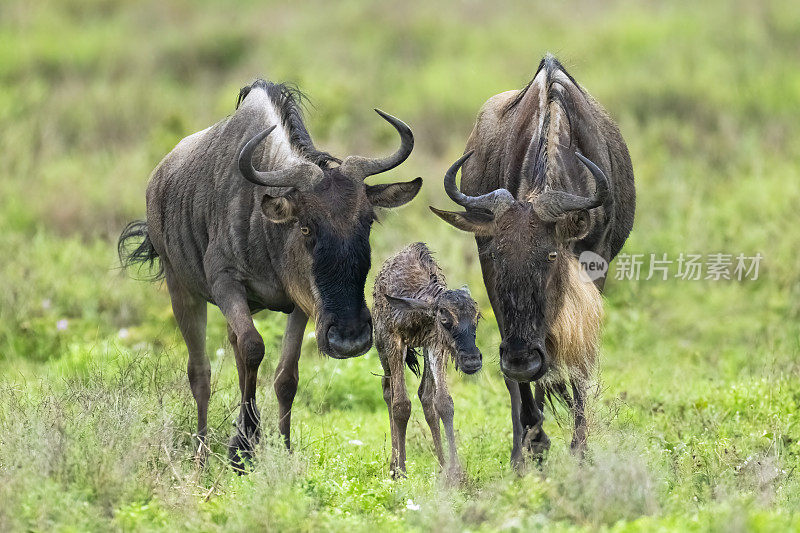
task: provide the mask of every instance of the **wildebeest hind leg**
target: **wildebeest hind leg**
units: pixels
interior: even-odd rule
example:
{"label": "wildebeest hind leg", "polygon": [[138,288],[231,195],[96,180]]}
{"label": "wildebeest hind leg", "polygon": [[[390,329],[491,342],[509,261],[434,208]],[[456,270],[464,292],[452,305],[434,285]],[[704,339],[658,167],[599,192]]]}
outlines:
{"label": "wildebeest hind leg", "polygon": [[207,305],[205,300],[192,294],[180,285],[169,268],[165,266],[165,274],[172,305],[173,312],[187,347],[188,353],[188,359],[187,372],[191,390],[197,406],[197,428],[198,448],[196,454],[196,460],[200,466],[204,465],[208,449],[206,445],[207,421],[207,413],[210,394],[210,363],[205,351],[207,312]]}
{"label": "wildebeest hind leg", "polygon": [[585,398],[586,394],[585,385],[579,382],[572,382],[573,399],[572,408],[574,416],[574,429],[573,438],[570,447],[572,453],[577,457],[582,459],[585,453],[588,432],[585,411]]}
{"label": "wildebeest hind leg", "polygon": [[215,280],[212,284],[212,296],[224,315],[236,339],[237,358],[241,359],[244,370],[243,389],[240,413],[236,431],[228,445],[229,457],[234,468],[241,472],[245,471],[243,461],[251,459],[254,446],[260,438],[260,415],[256,406],[256,385],[258,368],[264,356],[264,344],[254,325],[247,301],[244,287],[238,282],[226,277]]}
{"label": "wildebeest hind leg", "polygon": [[300,356],[303,336],[308,319],[306,315],[299,307],[295,307],[294,311],[289,315],[283,340],[281,358],[277,366],[275,373],[274,389],[277,397],[279,408],[279,429],[287,449],[290,449],[290,431],[292,403],[296,393],[299,378],[298,363]]}

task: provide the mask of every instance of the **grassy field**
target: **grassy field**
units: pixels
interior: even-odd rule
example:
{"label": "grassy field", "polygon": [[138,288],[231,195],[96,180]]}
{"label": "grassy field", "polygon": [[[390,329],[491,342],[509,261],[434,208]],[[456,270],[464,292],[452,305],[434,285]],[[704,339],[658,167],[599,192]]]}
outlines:
{"label": "grassy field", "polygon": [[[526,2],[408,2],[379,5],[363,1],[301,3],[77,0],[5,1],[0,5],[0,472],[0,530],[203,530],[348,531],[451,530],[773,531],[800,530],[800,252],[800,5],[796,2],[608,2],[551,3],[533,10]],[[371,110],[379,106],[410,123],[418,146],[407,164],[371,182],[424,177],[423,192],[410,206],[385,214],[372,235],[374,266],[410,240],[428,241],[453,285],[469,284],[485,315],[477,336],[485,367],[475,378],[451,372],[458,442],[468,479],[461,487],[446,487],[436,469],[427,427],[415,395],[409,434],[409,478],[400,482],[388,479],[389,429],[374,350],[356,360],[338,361],[318,357],[314,340],[306,339],[293,420],[295,452],[289,456],[267,430],[252,475],[239,477],[226,467],[224,446],[238,405],[235,366],[220,312],[210,312],[208,349],[213,366],[210,424],[214,454],[202,473],[192,463],[195,408],[185,374],[186,355],[163,286],[134,281],[118,269],[114,242],[125,222],[144,215],[144,191],[149,171],[177,141],[233,112],[238,89],[257,76],[296,82],[311,98],[306,120],[318,145],[338,155],[387,153],[396,135]],[[479,106],[492,94],[526,84],[546,50],[554,53],[619,123],[634,162],[638,195],[636,223],[625,254],[727,253],[764,256],[756,281],[609,280],[600,383],[592,402],[588,459],[580,465],[568,453],[570,427],[547,416],[553,447],[547,462],[520,478],[509,467],[511,432],[508,396],[499,374],[497,328],[483,287],[472,240],[432,216],[426,205],[449,206],[440,183],[444,171],[462,150]],[[277,426],[271,380],[286,316],[266,313],[256,319],[267,346],[258,398],[267,429]]]}

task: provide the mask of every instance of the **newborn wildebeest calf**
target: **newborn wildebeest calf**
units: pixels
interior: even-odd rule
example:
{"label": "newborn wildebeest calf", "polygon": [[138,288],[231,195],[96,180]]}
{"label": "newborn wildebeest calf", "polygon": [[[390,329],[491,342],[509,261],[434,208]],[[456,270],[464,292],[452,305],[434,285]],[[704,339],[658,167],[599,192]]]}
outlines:
{"label": "newborn wildebeest calf", "polygon": [[416,243],[408,246],[385,262],[375,282],[373,318],[376,345],[384,372],[382,380],[384,398],[389,411],[392,441],[391,469],[394,477],[405,475],[405,437],[411,406],[406,390],[404,372],[405,363],[419,377],[419,365],[414,348],[422,348],[424,364],[420,386],[418,392],[426,420],[431,430],[436,453],[441,467],[445,466],[440,434],[439,418],[444,425],[449,447],[448,477],[457,478],[462,474],[456,451],[453,426],[454,406],[446,383],[446,365],[449,358],[453,359],[457,368],[470,375],[481,369],[482,357],[475,343],[477,322],[479,315],[477,305],[467,289],[447,290],[445,276],[424,243]]}

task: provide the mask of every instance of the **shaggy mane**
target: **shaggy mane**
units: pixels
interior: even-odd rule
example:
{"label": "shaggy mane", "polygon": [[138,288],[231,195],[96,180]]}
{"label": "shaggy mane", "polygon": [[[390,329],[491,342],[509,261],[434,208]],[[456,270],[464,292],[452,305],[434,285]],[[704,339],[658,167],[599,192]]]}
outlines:
{"label": "shaggy mane", "polygon": [[317,165],[324,169],[330,167],[332,163],[340,164],[341,160],[326,152],[318,150],[314,145],[309,133],[303,121],[303,114],[304,104],[310,100],[296,86],[286,83],[275,83],[261,79],[258,79],[250,85],[240,89],[236,104],[236,110],[251,91],[256,88],[264,90],[281,116],[281,123],[288,133],[291,145],[303,156]]}
{"label": "shaggy mane", "polygon": [[549,383],[562,382],[587,382],[593,378],[596,369],[602,323],[604,313],[602,296],[594,283],[584,281],[581,276],[581,265],[575,257],[569,257],[565,272],[563,304],[549,328],[547,339],[547,348],[553,364],[544,379]]}

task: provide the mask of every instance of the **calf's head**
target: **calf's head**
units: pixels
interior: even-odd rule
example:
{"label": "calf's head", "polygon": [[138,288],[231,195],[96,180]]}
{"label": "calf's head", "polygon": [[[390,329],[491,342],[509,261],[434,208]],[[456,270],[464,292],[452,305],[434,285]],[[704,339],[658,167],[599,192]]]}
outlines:
{"label": "calf's head", "polygon": [[477,305],[466,288],[455,290],[445,290],[432,300],[417,298],[398,297],[386,295],[388,301],[391,306],[400,311],[420,311],[426,314],[432,319],[435,336],[440,347],[450,353],[457,368],[467,374],[473,374],[482,368],[482,355],[476,345],[476,331],[479,314]]}
{"label": "calf's head", "polygon": [[[337,167],[324,169],[310,162],[279,170],[266,172],[254,169],[252,160],[255,147],[274,130],[275,125],[250,139],[241,150],[238,162],[243,177],[254,184],[274,188],[265,192],[261,204],[263,215],[272,223],[285,224],[288,233],[285,250],[289,272],[284,273],[290,293],[295,300],[308,302],[306,311],[316,314],[315,334],[320,350],[334,358],[345,358],[363,355],[372,345],[372,328],[371,317],[364,298],[364,288],[371,257],[369,237],[372,224],[375,219],[374,207],[393,208],[407,203],[418,193],[422,182],[421,177],[409,182],[367,186],[364,181],[368,176],[387,171],[401,164],[412,153],[413,136],[408,126],[394,117],[377,110],[379,114],[396,128],[401,138],[401,146],[394,155],[379,159],[350,156]],[[305,283],[294,283],[301,278]]]}
{"label": "calf's head", "polygon": [[472,153],[468,152],[447,171],[444,188],[454,201],[467,209],[463,212],[442,211],[431,207],[433,212],[450,224],[479,237],[482,264],[488,266],[489,278],[485,281],[493,287],[500,307],[498,319],[503,337],[500,347],[500,367],[506,377],[521,382],[535,381],[548,371],[547,334],[561,306],[566,284],[571,282],[572,243],[586,236],[589,229],[588,210],[603,205],[608,193],[608,182],[601,169],[588,159],[576,152],[578,158],[594,176],[596,193],[593,197],[583,197],[560,191],[535,191],[523,201],[517,201],[507,189],[499,189],[475,198],[461,193],[455,182],[457,170]]}

